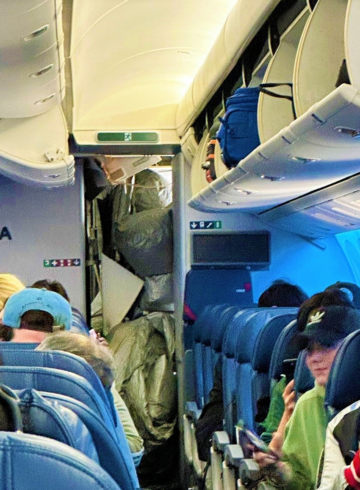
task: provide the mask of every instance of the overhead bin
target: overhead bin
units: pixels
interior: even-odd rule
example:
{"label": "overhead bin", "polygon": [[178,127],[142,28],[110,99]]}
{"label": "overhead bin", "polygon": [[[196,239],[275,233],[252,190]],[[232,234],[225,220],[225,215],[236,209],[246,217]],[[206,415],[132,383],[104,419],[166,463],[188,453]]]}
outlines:
{"label": "overhead bin", "polygon": [[[282,36],[280,42],[279,46],[269,64],[263,79],[258,83],[293,83],[293,76],[295,60],[299,42],[305,25],[309,17],[310,13],[306,8],[288,28]],[[258,108],[258,126],[260,141],[263,143],[268,140],[293,121],[295,117],[291,101],[283,98],[273,97],[264,93],[260,93]],[[279,95],[292,96],[292,89],[288,86],[281,86],[269,89]]]}
{"label": "overhead bin", "polygon": [[268,141],[257,148],[234,168],[212,183],[191,199],[189,203],[192,207],[204,211],[220,210],[225,211],[240,210],[250,212],[260,212],[356,173],[360,171],[359,153],[360,149],[359,127],[360,113],[360,91],[351,85],[343,84]]}
{"label": "overhead bin", "polygon": [[56,106],[43,114],[34,117],[13,119],[0,119],[0,173],[11,179],[24,184],[43,187],[57,187],[71,185],[75,178],[74,157],[68,154],[68,137],[65,118],[60,106]]}
{"label": "overhead bin", "polygon": [[316,5],[303,31],[295,61],[294,80],[295,109],[298,116],[304,114],[309,108],[329,94],[335,87],[342,62],[345,57],[344,29],[348,0],[319,0]]}
{"label": "overhead bin", "polygon": [[65,94],[65,85],[64,52],[62,22],[62,4],[61,0],[48,1],[28,0],[24,2],[9,0],[1,0],[0,5],[0,27],[1,35],[0,52],[1,58],[0,85],[2,89],[2,95],[0,99],[0,118],[23,118],[41,114],[51,109],[61,102]]}
{"label": "overhead bin", "polygon": [[360,11],[360,3],[356,0],[349,0],[348,8],[345,23],[345,51],[347,63],[347,68],[351,83],[360,88],[360,52],[359,48],[360,44],[360,31],[359,27]]}

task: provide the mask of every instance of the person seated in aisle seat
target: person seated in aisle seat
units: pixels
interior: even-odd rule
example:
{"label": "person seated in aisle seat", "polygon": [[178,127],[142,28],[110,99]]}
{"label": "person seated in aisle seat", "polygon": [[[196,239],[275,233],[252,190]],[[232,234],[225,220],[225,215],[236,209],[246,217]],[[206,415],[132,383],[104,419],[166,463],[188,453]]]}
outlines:
{"label": "person seated in aisle seat", "polygon": [[258,302],[258,307],[299,307],[307,298],[308,300],[308,295],[298,286],[290,283],[283,280],[275,280],[260,296]]}
{"label": "person seated in aisle seat", "polygon": [[[318,464],[325,440],[325,434],[327,423],[327,418],[324,406],[325,388],[333,361],[340,346],[345,337],[354,331],[360,329],[360,313],[352,307],[346,306],[329,306],[314,309],[311,313],[307,324],[303,332],[299,333],[296,340],[300,348],[306,348],[307,354],[306,363],[315,380],[314,388],[302,395],[296,403],[293,413],[286,426],[283,444],[273,445],[274,438],[270,446],[272,453],[254,452],[254,458],[275,487],[284,488],[288,490],[309,490],[315,488]],[[278,451],[277,447],[282,447],[282,451]]]}
{"label": "person seated in aisle seat", "polygon": [[324,459],[323,463],[319,469],[318,486],[318,490],[349,490],[351,489],[360,490],[360,453],[359,448],[355,453],[354,446],[359,446],[360,434],[360,401],[357,401],[344,409],[333,418],[327,426],[324,453]]}
{"label": "person seated in aisle seat", "polygon": [[69,332],[60,332],[47,336],[36,349],[41,351],[56,350],[72,353],[85,359],[98,375],[104,387],[110,389],[113,396],[115,406],[122,424],[128,444],[132,453],[138,453],[143,451],[143,441],[138,432],[126,405],[114,386],[114,362],[112,354],[109,348],[90,336]]}
{"label": "person seated in aisle seat", "polygon": [[[279,381],[275,386],[273,390],[268,414],[265,420],[259,425],[262,431],[261,436],[265,443],[270,443],[275,432],[278,438],[273,442],[274,446],[282,440],[285,427],[291,416],[295,405],[294,380],[287,385],[285,376]],[[356,308],[347,293],[341,290],[333,288],[329,288],[324,291],[315,294],[303,302],[299,309],[297,317],[297,328],[299,332],[304,331],[310,315],[313,310],[321,306],[342,305]],[[277,450],[281,450],[281,447],[276,447]],[[286,398],[286,404],[283,402]],[[282,437],[278,436],[282,433]]]}
{"label": "person seated in aisle seat", "polygon": [[[21,282],[19,278],[12,274],[8,273],[0,274],[0,342],[6,334],[2,330],[2,322],[3,310],[6,302],[11,295],[24,289],[25,289],[25,285]],[[7,340],[6,338],[3,340]]]}
{"label": "person seated in aisle seat", "polygon": [[26,288],[21,291],[14,294],[7,300],[3,312],[3,332],[5,340],[9,340],[13,342],[32,342],[39,343],[50,333],[60,330],[70,330],[72,318],[71,308],[68,302],[58,293],[42,289],[30,288]]}
{"label": "person seated in aisle seat", "polygon": [[[38,280],[29,287],[33,288],[46,289],[58,293],[70,303],[70,299],[64,286],[59,282],[54,280],[52,281],[46,279]],[[71,331],[79,333],[89,334],[89,328],[84,317],[79,310],[72,306],[71,305],[72,315],[72,320]]]}
{"label": "person seated in aisle seat", "polygon": [[[209,396],[209,401],[204,407],[195,427],[195,436],[197,441],[198,453],[200,460],[207,461],[209,454],[209,450],[211,443],[211,437],[214,432],[223,429],[223,393],[221,356],[215,366],[214,379],[214,384]],[[308,297],[306,293],[299,287],[283,280],[276,280],[260,295],[258,303],[258,307],[299,307]],[[265,426],[263,430],[268,430]],[[283,388],[280,395],[282,395]]]}

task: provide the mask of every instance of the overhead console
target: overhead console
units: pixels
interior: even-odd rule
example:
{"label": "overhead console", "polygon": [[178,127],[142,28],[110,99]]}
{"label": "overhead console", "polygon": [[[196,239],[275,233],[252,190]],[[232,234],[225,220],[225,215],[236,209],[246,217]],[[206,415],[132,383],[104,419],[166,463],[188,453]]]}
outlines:
{"label": "overhead console", "polygon": [[[204,211],[218,210],[231,212],[237,210],[254,213],[262,213],[274,207],[349,177],[360,171],[360,68],[359,32],[357,28],[360,18],[360,9],[354,0],[318,0],[313,11],[308,3],[294,15],[290,24],[284,27],[284,17],[267,26],[268,37],[249,74],[245,51],[242,62],[241,86],[255,86],[263,82],[288,82],[293,84],[293,108],[291,101],[260,94],[258,108],[258,127],[261,144],[234,168],[220,174],[211,184],[204,178],[204,172],[193,166],[192,180],[199,184],[191,186],[196,191],[189,203],[192,207]],[[336,87],[341,65],[346,58],[350,82]],[[291,95],[289,87],[277,87],[278,94]],[[198,150],[204,151],[201,142]],[[198,159],[195,153],[194,165]]]}

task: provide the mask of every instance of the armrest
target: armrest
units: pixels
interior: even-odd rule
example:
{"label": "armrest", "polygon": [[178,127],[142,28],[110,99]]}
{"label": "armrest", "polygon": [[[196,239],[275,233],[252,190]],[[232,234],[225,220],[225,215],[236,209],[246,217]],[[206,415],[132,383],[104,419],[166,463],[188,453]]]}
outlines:
{"label": "armrest", "polygon": [[186,402],[185,403],[185,414],[187,418],[192,420],[195,421],[200,417],[201,411],[198,407],[196,402],[194,401],[188,401]]}
{"label": "armrest", "polygon": [[252,459],[244,459],[240,461],[239,469],[239,473],[240,479],[243,485],[247,487],[253,484],[258,481],[262,478],[261,470],[258,464]]}
{"label": "armrest", "polygon": [[224,449],[224,458],[227,465],[235,468],[239,468],[241,462],[244,458],[244,456],[242,448],[237,444],[228,444]]}
{"label": "armrest", "polygon": [[214,450],[214,451],[223,453],[226,446],[230,444],[229,434],[225,431],[217,431],[213,433],[212,440],[212,446]]}

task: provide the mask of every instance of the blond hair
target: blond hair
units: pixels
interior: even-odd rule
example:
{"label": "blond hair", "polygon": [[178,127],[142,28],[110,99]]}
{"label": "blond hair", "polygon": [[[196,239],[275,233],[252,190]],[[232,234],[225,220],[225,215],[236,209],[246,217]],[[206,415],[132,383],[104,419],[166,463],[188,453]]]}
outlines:
{"label": "blond hair", "polygon": [[25,286],[15,275],[7,273],[2,273],[4,274],[0,274],[0,311],[4,308],[5,303],[9,297],[13,294],[25,289]]}

